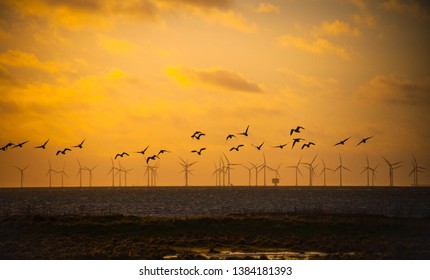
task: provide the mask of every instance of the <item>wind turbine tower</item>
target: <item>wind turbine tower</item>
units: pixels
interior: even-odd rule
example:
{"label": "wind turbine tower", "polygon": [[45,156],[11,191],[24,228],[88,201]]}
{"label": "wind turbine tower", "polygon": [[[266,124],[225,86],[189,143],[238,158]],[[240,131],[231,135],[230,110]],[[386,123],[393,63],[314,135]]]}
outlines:
{"label": "wind turbine tower", "polygon": [[416,160],[415,156],[413,156],[412,160],[412,164],[413,168],[410,173],[409,175],[410,177],[413,173],[413,180],[414,180],[412,185],[414,186],[418,186],[418,173],[420,172],[424,172],[422,171],[427,169],[426,168],[419,166]]}
{"label": "wind turbine tower", "polygon": [[97,165],[92,168],[85,167],[85,168],[89,173],[89,187],[92,187],[92,183],[93,173],[92,173],[95,168],[97,167]]}
{"label": "wind turbine tower", "polygon": [[15,166],[15,168],[17,168],[20,172],[20,187],[23,188],[24,172],[29,166],[28,164],[27,166],[26,166],[23,168],[22,168]]}
{"label": "wind turbine tower", "polygon": [[298,165],[292,166],[287,166],[287,168],[295,168],[295,185],[298,186],[298,174],[299,172],[302,177],[302,174],[299,168],[302,158],[303,157],[301,157],[298,163],[296,164]]}
{"label": "wind turbine tower", "polygon": [[185,182],[185,186],[188,187],[188,176],[189,174],[192,175],[190,168],[190,167],[196,163],[196,161],[191,163],[188,163],[188,161],[184,161],[181,157],[180,160],[182,161],[178,163],[181,164],[184,169],[180,173],[184,172]]}
{"label": "wind turbine tower", "polygon": [[338,170],[339,170],[340,180],[340,184],[341,188],[343,186],[342,181],[343,176],[342,174],[342,170],[344,169],[351,172],[351,170],[344,166],[343,165],[341,156],[339,153],[340,164],[337,168],[332,171],[335,172]]}
{"label": "wind turbine tower", "polygon": [[315,170],[313,164],[317,156],[316,154],[315,156],[311,162],[309,163],[302,163],[303,165],[307,165],[309,170],[309,186],[313,186],[313,178],[315,174]]}
{"label": "wind turbine tower", "polygon": [[331,168],[327,168],[324,161],[322,157],[321,158],[323,164],[323,168],[319,176],[322,176],[320,175],[324,174],[324,186],[326,186],[326,170],[332,170]]}
{"label": "wind turbine tower", "polygon": [[52,172],[59,173],[59,172],[53,169],[52,168],[50,162],[51,161],[48,161],[49,167],[49,168],[45,176],[48,176],[49,174],[49,187],[52,187]]}
{"label": "wind turbine tower", "polygon": [[401,163],[401,161],[397,162],[393,164],[384,157],[382,157],[385,161],[387,164],[389,168],[389,186],[394,186],[394,170],[399,168],[402,167],[397,165]]}

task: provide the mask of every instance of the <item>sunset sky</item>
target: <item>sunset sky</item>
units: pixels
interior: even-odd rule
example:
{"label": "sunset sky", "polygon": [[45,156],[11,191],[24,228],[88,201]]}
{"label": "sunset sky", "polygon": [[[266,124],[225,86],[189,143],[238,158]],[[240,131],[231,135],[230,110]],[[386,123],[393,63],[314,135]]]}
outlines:
{"label": "sunset sky", "polygon": [[[420,166],[430,169],[430,7],[427,1],[382,0],[378,1],[350,0],[317,1],[153,0],[130,1],[76,0],[0,1],[0,145],[30,141],[22,147],[0,151],[0,186],[19,186],[19,171],[13,166],[27,166],[24,186],[48,186],[48,159],[54,169],[61,170],[65,165],[65,186],[79,185],[77,160],[89,167],[95,166],[93,185],[111,185],[110,158],[124,151],[131,155],[120,162],[129,170],[128,185],[146,185],[144,156],[136,153],[149,145],[147,155],[153,155],[163,148],[172,152],[161,155],[158,185],[184,185],[179,158],[199,162],[194,165],[190,185],[214,185],[214,164],[224,152],[232,164],[262,163],[264,152],[268,166],[279,169],[282,185],[295,185],[294,169],[285,168],[299,161],[308,162],[316,155],[316,174],[320,175],[323,158],[328,168],[337,168],[341,153],[344,165],[353,171],[344,173],[344,185],[364,185],[367,177],[359,173],[365,168],[367,155],[373,167],[379,164],[376,185],[388,185],[388,169],[381,155],[394,162],[403,161],[395,176],[395,185],[411,185],[411,159],[414,154]],[[298,125],[306,128],[298,136],[317,144],[309,149],[291,148],[290,129]],[[248,171],[240,166],[233,166],[232,184],[248,185]],[[74,149],[65,155],[55,156],[57,150],[79,144],[85,138],[84,149]],[[339,173],[328,172],[327,184],[339,185]],[[242,132],[249,125],[249,134],[226,141],[226,135]],[[300,166],[304,177],[299,177],[299,184],[309,185],[307,168]],[[420,183],[430,183],[430,170],[420,175]],[[198,141],[190,137],[197,129],[207,134]],[[33,148],[49,139],[46,151]],[[356,146],[361,138],[373,136],[366,144]],[[207,147],[200,157],[189,151]],[[352,137],[341,147],[332,145],[348,137]],[[61,185],[60,175],[53,176],[53,185]],[[238,152],[228,150],[239,144],[246,145]],[[271,147],[289,142],[289,146],[281,150]],[[264,144],[260,152],[250,145]],[[322,185],[322,176],[314,179],[315,184]],[[268,171],[268,185],[275,173]],[[88,184],[88,174],[84,173],[84,184]]]}

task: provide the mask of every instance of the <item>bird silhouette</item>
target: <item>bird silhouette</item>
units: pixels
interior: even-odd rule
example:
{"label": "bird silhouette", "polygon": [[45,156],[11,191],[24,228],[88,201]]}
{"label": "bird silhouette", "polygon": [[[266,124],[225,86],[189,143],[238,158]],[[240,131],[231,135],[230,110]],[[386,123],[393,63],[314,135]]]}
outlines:
{"label": "bird silhouette", "polygon": [[299,133],[301,132],[301,129],[305,129],[303,127],[299,126],[297,126],[294,130],[294,128],[290,130],[290,134],[291,136],[294,132]]}
{"label": "bird silhouette", "polygon": [[78,148],[82,149],[83,147],[82,146],[85,141],[85,140],[86,139],[82,140],[83,141],[79,144],[75,146],[71,146],[74,148]]}
{"label": "bird silhouette", "polygon": [[196,131],[192,134],[194,135],[191,135],[191,138],[195,138],[199,135],[203,133],[200,131]]}
{"label": "bird silhouette", "polygon": [[230,151],[234,150],[239,151],[239,148],[244,146],[245,145],[241,144],[236,147],[232,147],[230,150]]}
{"label": "bird silhouette", "polygon": [[191,153],[198,153],[196,154],[201,155],[201,152],[207,149],[205,148],[200,148],[200,150],[199,151],[195,150],[192,150]]}
{"label": "bird silhouette", "polygon": [[306,140],[302,138],[294,138],[293,141],[292,148],[294,148],[295,144],[301,141],[302,140]]}
{"label": "bird silhouette", "polygon": [[56,155],[59,155],[60,153],[64,155],[65,155],[67,151],[71,151],[71,149],[70,148],[66,148],[62,150],[58,150],[56,153]]}
{"label": "bird silhouette", "polygon": [[162,149],[158,152],[157,157],[161,154],[166,153],[166,152],[169,153],[170,151],[163,149]]}
{"label": "bird silhouette", "polygon": [[120,155],[119,153],[117,154],[116,155],[114,159],[116,159],[118,157],[123,157],[124,155],[128,156],[130,155],[126,152],[122,152]]}
{"label": "bird silhouette", "polygon": [[263,147],[264,141],[258,146],[252,144],[252,146],[254,146],[257,150],[261,150],[262,145]]}
{"label": "bird silhouette", "polygon": [[248,133],[249,125],[248,125],[245,131],[240,133],[237,134],[240,135],[248,136]]}
{"label": "bird silhouette", "polygon": [[237,137],[236,136],[232,134],[228,134],[227,138],[226,136],[226,141],[233,138],[233,137]]}
{"label": "bird silhouette", "polygon": [[334,146],[340,145],[344,145],[346,141],[350,139],[350,137],[347,138],[335,144]]}
{"label": "bird silhouette", "polygon": [[135,153],[141,153],[143,156],[149,147],[149,144],[145,149],[137,152]]}
{"label": "bird silhouette", "polygon": [[45,149],[48,142],[49,142],[49,138],[45,143],[44,141],[44,144],[39,146],[33,147],[36,148],[40,148]]}
{"label": "bird silhouette", "polygon": [[367,140],[368,140],[374,136],[370,136],[370,137],[363,138],[357,145],[357,146],[363,143],[363,144],[367,142]]}
{"label": "bird silhouette", "polygon": [[310,148],[311,145],[315,145],[316,144],[312,142],[308,142],[310,143],[304,144],[302,145],[301,149],[304,149],[305,147]]}
{"label": "bird silhouette", "polygon": [[150,157],[149,156],[146,160],[147,165],[149,161],[150,160],[155,160],[157,157],[159,159],[158,155],[154,155]]}
{"label": "bird silhouette", "polygon": [[201,135],[202,136],[205,136],[207,134],[201,133],[197,135],[194,137],[194,138],[198,140],[200,140]]}
{"label": "bird silhouette", "polygon": [[272,147],[274,148],[278,148],[282,149],[287,145],[290,143],[288,141],[288,143],[275,146]]}
{"label": "bird silhouette", "polygon": [[12,148],[18,148],[16,147],[22,148],[24,144],[28,143],[30,141],[24,141],[26,142],[22,142],[13,146]]}
{"label": "bird silhouette", "polygon": [[9,147],[14,146],[14,144],[10,142],[10,143],[7,144],[1,148],[2,151],[6,151]]}

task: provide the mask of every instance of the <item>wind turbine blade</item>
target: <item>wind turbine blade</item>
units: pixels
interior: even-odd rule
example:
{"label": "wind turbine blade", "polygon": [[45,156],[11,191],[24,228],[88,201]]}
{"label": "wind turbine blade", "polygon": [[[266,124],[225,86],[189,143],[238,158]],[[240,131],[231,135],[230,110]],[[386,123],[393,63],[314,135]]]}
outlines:
{"label": "wind turbine blade", "polygon": [[179,158],[185,166],[187,163],[180,157]]}
{"label": "wind turbine blade", "polygon": [[229,165],[230,163],[228,159],[224,153],[223,154],[223,155],[226,160]]}
{"label": "wind turbine blade", "polygon": [[189,164],[188,166],[190,167],[196,163],[198,162],[196,161],[194,162]]}
{"label": "wind turbine blade", "polygon": [[302,176],[303,176],[299,168],[297,168],[298,173]]}
{"label": "wind turbine blade", "polygon": [[346,167],[342,167],[346,170],[352,172],[351,170]]}
{"label": "wind turbine blade", "polygon": [[417,164],[417,162],[415,156],[413,154],[413,160],[415,163],[416,166]]}
{"label": "wind turbine blade", "polygon": [[385,161],[388,165],[392,165],[391,164],[385,157],[381,156]]}
{"label": "wind turbine blade", "polygon": [[318,155],[317,153],[313,159],[310,164],[312,165]]}
{"label": "wind turbine blade", "polygon": [[400,162],[397,162],[391,165],[394,165],[392,166],[402,163],[402,161],[398,161]]}
{"label": "wind turbine blade", "polygon": [[370,165],[368,156],[366,154],[367,165],[369,168],[369,164]]}

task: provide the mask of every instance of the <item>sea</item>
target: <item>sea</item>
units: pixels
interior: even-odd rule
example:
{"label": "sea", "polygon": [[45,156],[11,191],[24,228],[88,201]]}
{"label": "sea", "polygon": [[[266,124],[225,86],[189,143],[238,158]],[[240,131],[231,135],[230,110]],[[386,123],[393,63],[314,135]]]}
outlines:
{"label": "sea", "polygon": [[393,217],[430,217],[430,187],[317,187],[300,186],[296,187],[198,187],[191,187],[80,187],[24,188],[0,188],[0,215],[125,215],[167,217],[211,217],[235,215],[260,214],[354,214],[379,215]]}

